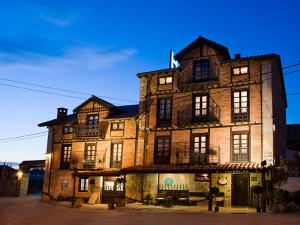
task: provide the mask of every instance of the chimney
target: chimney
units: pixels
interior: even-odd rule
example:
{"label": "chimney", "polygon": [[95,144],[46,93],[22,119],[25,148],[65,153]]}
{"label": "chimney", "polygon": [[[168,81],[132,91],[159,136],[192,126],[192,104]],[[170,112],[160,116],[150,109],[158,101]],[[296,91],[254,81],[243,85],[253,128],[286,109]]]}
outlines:
{"label": "chimney", "polygon": [[64,119],[67,115],[68,109],[61,107],[62,108],[58,108],[57,111],[57,119],[60,120]]}
{"label": "chimney", "polygon": [[236,53],[234,56],[235,59],[240,59],[241,58],[241,54],[240,53]]}

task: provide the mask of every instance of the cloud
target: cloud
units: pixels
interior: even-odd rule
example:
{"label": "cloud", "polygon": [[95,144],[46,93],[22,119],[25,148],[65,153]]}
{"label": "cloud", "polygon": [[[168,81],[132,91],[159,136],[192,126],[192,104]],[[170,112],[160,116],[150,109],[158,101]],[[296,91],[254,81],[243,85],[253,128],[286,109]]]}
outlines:
{"label": "cloud", "polygon": [[74,15],[67,17],[57,17],[48,15],[40,14],[40,18],[44,20],[49,23],[53,24],[57,26],[65,27],[70,26],[77,17],[78,16]]}
{"label": "cloud", "polygon": [[20,54],[14,52],[10,52],[0,51],[0,63],[2,70],[6,67],[20,67],[27,70],[35,70],[33,71],[43,70],[46,68],[52,69],[55,68],[60,68],[63,70],[73,70],[78,68],[90,71],[106,68],[110,68],[118,63],[123,62],[134,56],[137,52],[135,49],[129,48],[118,49],[112,50],[88,47],[79,47],[77,46],[68,48],[63,54],[59,55],[50,55],[34,52],[29,51],[25,52],[24,51]]}

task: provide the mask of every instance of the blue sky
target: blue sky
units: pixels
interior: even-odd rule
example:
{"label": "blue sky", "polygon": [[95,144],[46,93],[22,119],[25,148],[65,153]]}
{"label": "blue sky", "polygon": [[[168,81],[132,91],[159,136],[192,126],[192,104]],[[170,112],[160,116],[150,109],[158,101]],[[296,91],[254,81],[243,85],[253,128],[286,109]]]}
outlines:
{"label": "blue sky", "polygon": [[[227,1],[199,1],[185,0],[159,1],[155,0],[145,1],[136,0],[118,1],[71,1],[61,0],[57,1],[29,0],[20,1],[0,1],[0,66],[1,122],[0,139],[27,134],[46,131],[46,128],[39,128],[36,124],[56,117],[56,107],[64,106],[71,111],[84,100],[33,92],[2,85],[12,85],[49,91],[51,90],[13,83],[1,79],[9,79],[90,93],[100,96],[107,96],[138,101],[139,85],[136,73],[168,67],[169,50],[179,51],[199,35],[206,37],[228,47],[231,54],[240,53],[245,56],[273,53],[281,54],[283,66],[300,62],[300,43],[299,16],[300,2],[296,0],[282,1],[277,0]],[[30,139],[6,142],[0,141],[0,161],[18,161],[44,158],[47,136]],[[298,112],[298,103],[300,95],[288,96],[287,123],[300,123]],[[291,74],[285,77],[287,93],[299,92],[300,72]],[[60,93],[85,98],[89,96],[69,93],[59,92]],[[130,102],[112,100],[116,105],[132,103]],[[300,69],[300,67],[294,67],[289,70]]]}

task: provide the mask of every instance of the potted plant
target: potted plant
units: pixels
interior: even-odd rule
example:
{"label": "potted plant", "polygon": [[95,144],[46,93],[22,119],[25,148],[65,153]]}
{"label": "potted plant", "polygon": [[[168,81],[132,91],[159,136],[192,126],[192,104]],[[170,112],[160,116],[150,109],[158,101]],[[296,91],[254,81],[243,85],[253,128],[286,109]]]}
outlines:
{"label": "potted plant", "polygon": [[256,209],[258,213],[261,212],[260,201],[260,195],[262,194],[263,190],[263,188],[262,187],[258,185],[256,185],[252,186],[252,188],[253,194],[254,192],[257,196],[257,202]]}
{"label": "potted plant", "polygon": [[172,196],[167,196],[165,203],[165,207],[169,207],[168,208],[173,206],[173,200]]}
{"label": "potted plant", "polygon": [[150,193],[146,195],[143,199],[143,204],[149,205],[150,204],[151,204],[153,199]]}
{"label": "potted plant", "polygon": [[215,212],[219,212],[219,206],[217,204],[216,200],[217,195],[220,191],[218,187],[212,187],[210,191],[212,198],[214,198],[215,200],[215,204],[216,202],[215,207]]}

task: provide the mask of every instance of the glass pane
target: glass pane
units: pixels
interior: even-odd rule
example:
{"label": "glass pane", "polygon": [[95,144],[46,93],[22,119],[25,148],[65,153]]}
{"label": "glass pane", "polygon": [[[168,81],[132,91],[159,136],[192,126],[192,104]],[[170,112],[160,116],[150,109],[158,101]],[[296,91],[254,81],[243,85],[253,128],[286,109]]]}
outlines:
{"label": "glass pane", "polygon": [[246,65],[245,67],[241,67],[241,74],[245,74],[248,73],[248,67]]}
{"label": "glass pane", "polygon": [[164,77],[160,77],[162,78],[159,78],[159,84],[165,84],[166,80]]}
{"label": "glass pane", "polygon": [[238,75],[240,72],[240,68],[234,68],[233,70],[233,74],[236,75]]}
{"label": "glass pane", "polygon": [[242,91],[241,94],[241,96],[247,96],[247,91]]}
{"label": "glass pane", "polygon": [[199,137],[195,137],[194,140],[195,142],[199,142]]}
{"label": "glass pane", "polygon": [[119,129],[124,129],[124,123],[119,123]]}
{"label": "glass pane", "polygon": [[240,95],[240,93],[238,92],[234,92],[234,97],[239,97]]}
{"label": "glass pane", "polygon": [[202,102],[207,102],[207,96],[202,96]]}
{"label": "glass pane", "polygon": [[167,84],[171,84],[172,82],[172,77],[166,77],[166,82]]}

